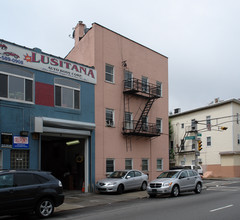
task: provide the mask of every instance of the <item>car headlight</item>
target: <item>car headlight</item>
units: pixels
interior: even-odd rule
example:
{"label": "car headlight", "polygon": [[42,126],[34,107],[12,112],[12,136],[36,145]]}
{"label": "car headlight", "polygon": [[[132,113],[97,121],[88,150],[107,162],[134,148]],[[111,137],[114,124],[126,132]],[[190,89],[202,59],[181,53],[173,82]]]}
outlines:
{"label": "car headlight", "polygon": [[112,182],[114,183],[109,183],[106,185],[110,186],[113,186],[117,184],[117,182]]}
{"label": "car headlight", "polygon": [[163,186],[168,187],[172,185],[172,182],[167,182],[163,184]]}

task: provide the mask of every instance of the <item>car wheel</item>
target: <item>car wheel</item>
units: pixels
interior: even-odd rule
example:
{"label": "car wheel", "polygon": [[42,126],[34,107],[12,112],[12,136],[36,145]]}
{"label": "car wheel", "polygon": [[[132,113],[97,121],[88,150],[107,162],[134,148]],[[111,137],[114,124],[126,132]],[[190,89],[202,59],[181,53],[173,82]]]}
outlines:
{"label": "car wheel", "polygon": [[42,218],[45,218],[51,216],[54,211],[54,205],[52,200],[48,198],[43,198],[45,199],[40,200],[38,204],[37,205],[36,210],[35,210],[37,215]]}
{"label": "car wheel", "polygon": [[201,193],[202,189],[202,187],[201,183],[197,183],[195,190],[196,195],[197,194]]}
{"label": "car wheel", "polygon": [[176,185],[174,185],[172,189],[171,195],[174,197],[177,197],[178,196],[180,191],[179,192],[179,187]]}
{"label": "car wheel", "polygon": [[118,186],[117,191],[118,194],[122,194],[124,191],[124,186],[122,184]]}
{"label": "car wheel", "polygon": [[141,186],[141,190],[144,191],[147,189],[147,183],[145,182],[143,182]]}

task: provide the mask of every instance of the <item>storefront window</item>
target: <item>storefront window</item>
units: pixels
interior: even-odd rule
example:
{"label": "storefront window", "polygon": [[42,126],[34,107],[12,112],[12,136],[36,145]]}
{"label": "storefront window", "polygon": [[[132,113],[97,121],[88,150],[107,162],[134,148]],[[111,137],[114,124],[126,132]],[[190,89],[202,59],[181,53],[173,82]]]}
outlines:
{"label": "storefront window", "polygon": [[11,169],[28,169],[29,167],[29,151],[27,150],[11,150]]}
{"label": "storefront window", "polygon": [[79,109],[80,107],[80,85],[77,83],[73,81],[64,79],[57,78],[56,80],[55,78],[55,105],[57,106],[75,109]]}
{"label": "storefront window", "polygon": [[0,97],[23,101],[32,102],[33,100],[33,74],[29,79],[29,75],[27,79],[26,76],[18,75],[10,74],[1,72],[0,75]]}

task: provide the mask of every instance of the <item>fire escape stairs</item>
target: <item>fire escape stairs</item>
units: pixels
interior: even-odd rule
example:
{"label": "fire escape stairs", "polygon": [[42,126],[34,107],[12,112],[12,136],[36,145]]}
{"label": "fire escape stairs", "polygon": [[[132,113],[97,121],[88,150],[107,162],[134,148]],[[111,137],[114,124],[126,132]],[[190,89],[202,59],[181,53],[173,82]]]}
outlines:
{"label": "fire escape stairs", "polygon": [[153,103],[156,99],[157,98],[149,97],[142,112],[140,117],[137,122],[135,127],[134,132],[137,133],[141,132],[143,129],[143,123],[144,125],[143,119],[146,118],[147,118],[149,112],[153,104]]}

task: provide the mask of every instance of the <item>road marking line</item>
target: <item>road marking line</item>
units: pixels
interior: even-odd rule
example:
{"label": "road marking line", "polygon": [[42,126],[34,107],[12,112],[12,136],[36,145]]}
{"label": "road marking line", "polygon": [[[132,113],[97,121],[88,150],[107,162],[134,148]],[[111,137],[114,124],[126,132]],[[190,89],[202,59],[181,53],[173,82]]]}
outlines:
{"label": "road marking line", "polygon": [[221,207],[216,209],[210,210],[210,212],[214,212],[220,210],[231,207],[234,205],[232,204],[227,206]]}

